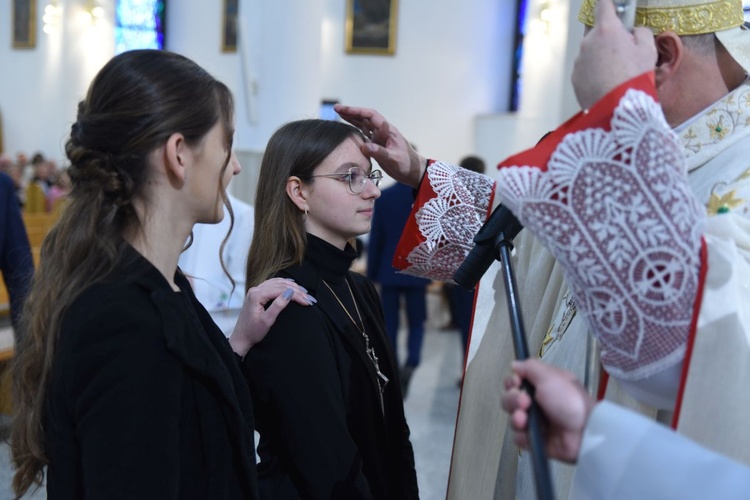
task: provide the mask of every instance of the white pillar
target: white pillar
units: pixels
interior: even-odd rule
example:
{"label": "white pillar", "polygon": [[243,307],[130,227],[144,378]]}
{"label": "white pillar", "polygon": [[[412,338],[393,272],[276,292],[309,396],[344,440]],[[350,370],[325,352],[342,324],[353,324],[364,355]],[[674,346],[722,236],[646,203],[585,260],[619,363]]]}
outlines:
{"label": "white pillar", "polygon": [[[284,123],[295,119],[316,117],[321,97],[321,25],[323,17],[324,0],[243,0],[240,5],[240,28],[244,35],[248,35],[247,57],[240,57],[250,68],[245,68],[243,82],[243,103],[247,109],[238,109],[238,135],[244,148],[262,150],[273,132]],[[255,95],[250,101],[252,116],[255,120],[251,122],[245,101],[254,89]],[[253,79],[256,84],[253,90]]]}

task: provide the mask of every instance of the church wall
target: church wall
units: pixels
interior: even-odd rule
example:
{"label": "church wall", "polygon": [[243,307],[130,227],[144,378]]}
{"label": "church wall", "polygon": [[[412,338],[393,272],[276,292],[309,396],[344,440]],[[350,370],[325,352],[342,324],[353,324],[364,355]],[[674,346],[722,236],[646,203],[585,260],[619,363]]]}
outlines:
{"label": "church wall", "polygon": [[[474,149],[478,155],[486,159],[491,167],[506,157],[531,147],[545,134],[577,112],[578,108],[570,80],[573,65],[582,37],[583,27],[576,19],[581,0],[574,0],[569,4],[550,0],[543,3],[538,0],[531,0],[529,4],[529,15],[524,48],[521,100],[519,110],[513,113],[500,113],[480,114],[475,117]],[[543,7],[550,10],[550,22],[544,24],[540,19],[540,12]]]}
{"label": "church wall", "polygon": [[37,10],[36,49],[12,49],[11,44],[11,30],[12,0],[0,0],[0,110],[3,122],[4,145],[7,153],[13,155],[18,151],[23,151],[30,155],[38,150],[59,162],[63,160],[64,142],[75,117],[77,103],[83,96],[90,81],[99,69],[113,54],[114,46],[111,23],[94,23],[84,19],[83,2],[60,2],[64,6],[51,34],[47,35],[42,32],[42,15],[46,2],[39,0]]}
{"label": "church wall", "polygon": [[[505,151],[514,152],[560,120],[568,75],[564,75],[569,62],[566,25],[560,22],[545,39],[528,39],[522,107],[520,113],[505,114],[509,94],[514,8],[512,0],[467,0],[458,4],[444,0],[403,0],[399,2],[395,55],[391,56],[345,54],[344,46],[345,0],[240,0],[242,49],[234,54],[221,53],[221,3],[201,0],[171,0],[167,12],[167,47],[191,57],[232,88],[237,102],[237,135],[234,142],[246,165],[233,190],[241,197],[252,201],[253,180],[263,146],[276,128],[288,120],[317,116],[320,99],[332,98],[348,104],[377,107],[427,156],[456,162],[465,154],[478,153],[493,165]],[[44,0],[38,2],[37,48],[29,50],[10,49],[10,26],[11,0],[0,0],[0,109],[3,119],[6,153],[41,151],[62,163],[64,140],[75,117],[75,109],[94,74],[114,53],[112,21],[83,22],[84,0],[59,0],[63,13],[57,31],[51,35],[41,33]],[[109,17],[113,16],[113,0],[101,0]],[[561,3],[557,7],[567,15],[567,9]]]}

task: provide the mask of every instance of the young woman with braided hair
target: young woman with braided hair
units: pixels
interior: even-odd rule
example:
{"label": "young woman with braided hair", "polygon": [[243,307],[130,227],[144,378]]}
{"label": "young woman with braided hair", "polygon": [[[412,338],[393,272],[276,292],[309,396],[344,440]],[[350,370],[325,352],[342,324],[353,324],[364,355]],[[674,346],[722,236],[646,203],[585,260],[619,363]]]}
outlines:
{"label": "young woman with braided hair", "polygon": [[92,82],[66,145],[72,188],[64,213],[43,244],[40,265],[23,312],[20,343],[16,353],[14,392],[17,414],[12,426],[13,489],[19,497],[46,476],[48,498],[257,498],[251,396],[240,369],[240,359],[264,336],[277,315],[291,300],[307,305],[312,299],[292,281],[279,279],[263,282],[248,291],[236,329],[228,342],[192,293],[186,278],[177,267],[178,257],[195,223],[216,223],[223,218],[227,184],[241,169],[232,151],[233,102],[230,90],[190,60],[166,51],[125,52],[107,63]]}

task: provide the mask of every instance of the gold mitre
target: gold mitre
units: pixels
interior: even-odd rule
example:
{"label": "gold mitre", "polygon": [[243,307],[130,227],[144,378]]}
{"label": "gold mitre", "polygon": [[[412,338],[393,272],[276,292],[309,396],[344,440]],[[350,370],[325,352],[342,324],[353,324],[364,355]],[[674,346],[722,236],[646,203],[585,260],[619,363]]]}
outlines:
{"label": "gold mitre", "polygon": [[[671,31],[681,36],[713,33],[736,61],[741,65],[746,72],[750,72],[750,30],[744,21],[742,0],[637,0],[634,25],[649,28],[656,34]],[[584,0],[578,15],[579,21],[588,26],[594,26],[594,9],[597,0]]]}
{"label": "gold mitre", "polygon": [[[744,23],[742,0],[637,0],[635,19],[635,26],[648,27],[656,34],[668,31],[681,35],[694,35],[712,33],[737,27]],[[594,25],[594,11],[596,0],[584,0],[577,19],[589,27]]]}

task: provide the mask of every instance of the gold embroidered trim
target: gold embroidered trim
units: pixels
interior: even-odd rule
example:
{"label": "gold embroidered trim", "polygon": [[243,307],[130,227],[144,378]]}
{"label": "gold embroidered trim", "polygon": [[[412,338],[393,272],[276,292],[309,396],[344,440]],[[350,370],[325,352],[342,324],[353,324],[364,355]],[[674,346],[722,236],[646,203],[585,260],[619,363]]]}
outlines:
{"label": "gold embroidered trim", "polygon": [[700,153],[706,148],[710,147],[730,138],[735,135],[745,133],[747,128],[750,124],[750,81],[747,81],[709,108],[685,130],[681,134],[682,142],[688,157]]}
{"label": "gold embroidered trim", "polygon": [[[636,7],[635,25],[651,28],[655,35],[669,30],[679,35],[694,35],[711,33],[736,27],[744,23],[742,0],[723,0],[719,1],[685,5],[683,0],[681,5],[658,7]],[[584,0],[578,15],[579,21],[588,26],[594,26],[594,11],[596,0]],[[672,2],[663,2],[667,4]]]}
{"label": "gold embroidered trim", "polygon": [[563,297],[561,302],[564,307],[558,314],[551,324],[543,340],[542,345],[539,350],[538,357],[542,358],[546,353],[556,342],[561,341],[577,312],[577,305],[569,290]]}
{"label": "gold embroidered trim", "polygon": [[738,176],[736,180],[731,183],[721,182],[714,185],[708,202],[706,206],[708,215],[713,216],[730,212],[741,208],[746,213],[748,213],[748,200],[744,197],[737,195],[737,188],[743,194],[747,194],[747,189],[742,187],[742,181],[750,179],[750,167]]}
{"label": "gold embroidered trim", "polygon": [[738,198],[735,190],[732,190],[722,195],[712,191],[707,207],[707,213],[712,216],[728,212],[733,209],[743,206],[745,204],[745,200],[741,198]]}

